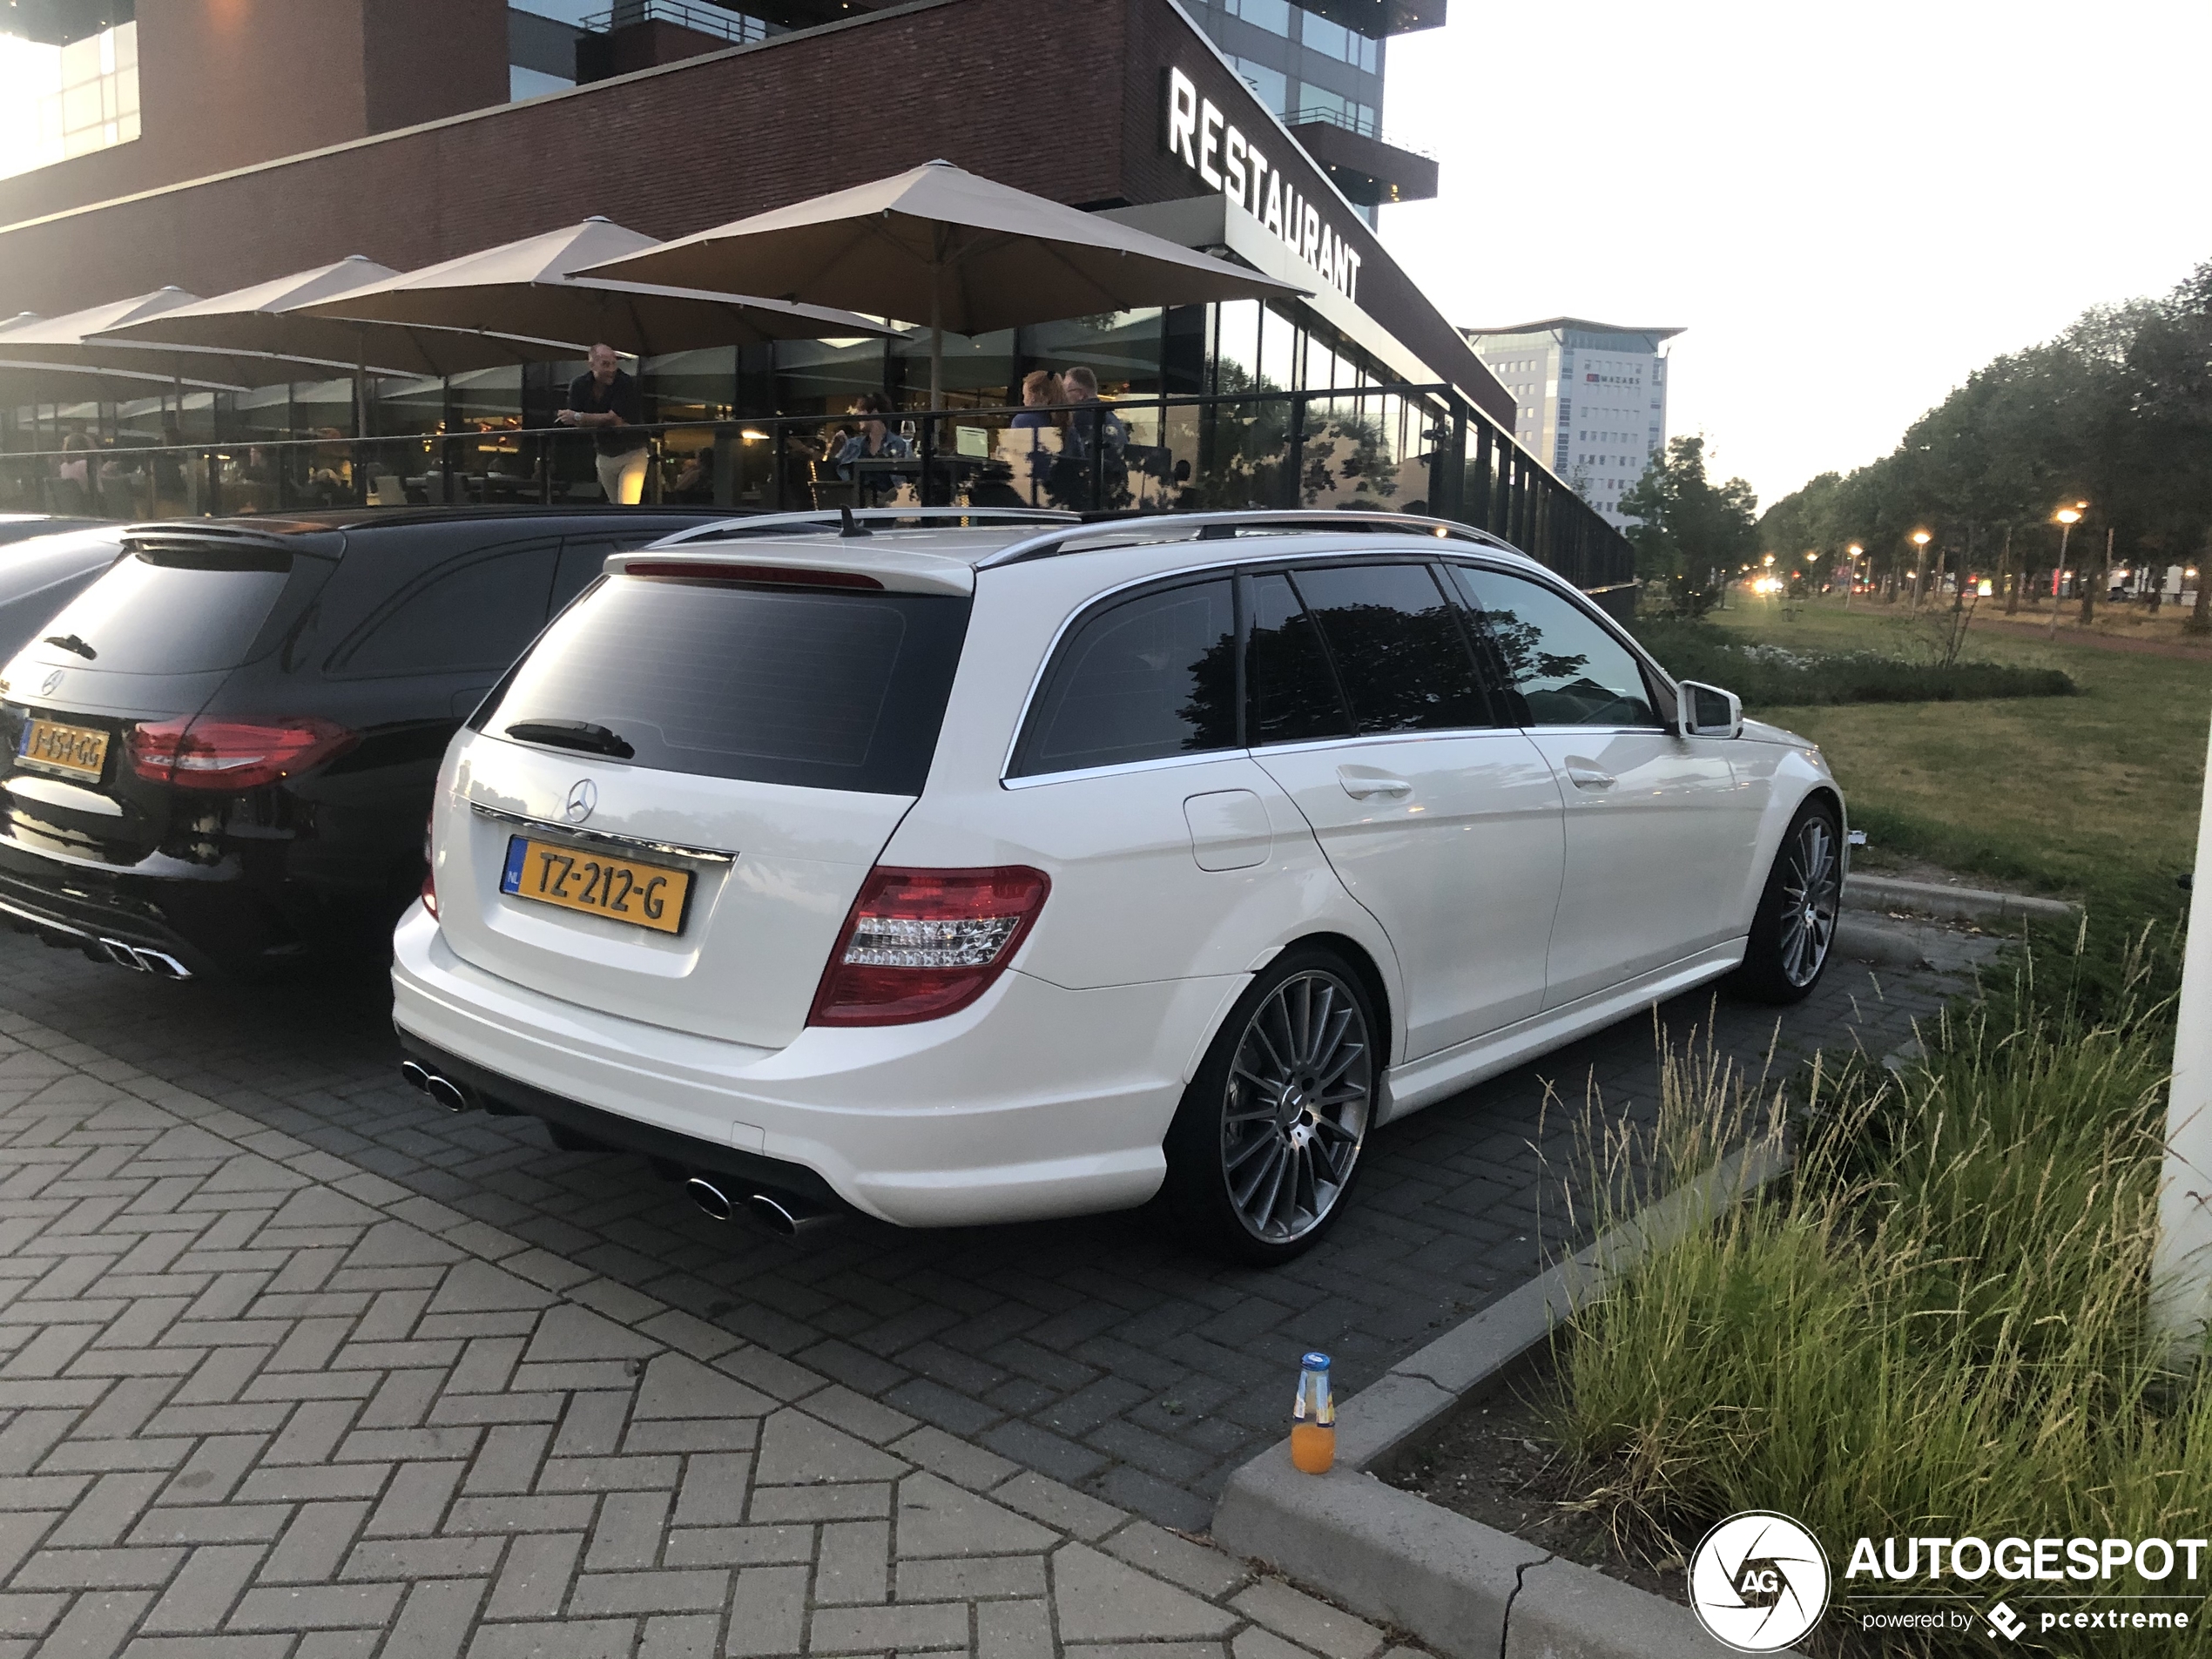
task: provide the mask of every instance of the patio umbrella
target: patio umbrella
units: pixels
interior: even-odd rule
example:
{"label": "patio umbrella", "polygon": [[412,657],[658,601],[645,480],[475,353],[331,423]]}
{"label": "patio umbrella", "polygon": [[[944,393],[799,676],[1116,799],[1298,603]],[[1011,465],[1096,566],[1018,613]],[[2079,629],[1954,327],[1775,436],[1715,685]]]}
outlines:
{"label": "patio umbrella", "polygon": [[574,277],[578,268],[657,245],[648,237],[596,216],[568,226],[393,276],[304,307],[307,314],[535,336],[577,342],[561,354],[581,357],[586,345],[600,341],[639,356],[779,339],[826,338],[888,332],[875,321],[842,311],[736,294]]}
{"label": "patio umbrella", "polygon": [[764,293],[925,323],[931,331],[931,408],[941,408],[943,331],[970,334],[1063,318],[1138,307],[1298,294],[1306,292],[1157,237],[988,179],[941,160],[883,179],[724,225],[592,266],[583,274]]}
{"label": "patio umbrella", "polygon": [[133,336],[116,338],[111,332],[146,320],[158,325],[163,318],[201,302],[182,288],[168,287],[147,293],[106,302],[51,318],[24,314],[0,326],[0,345],[12,361],[81,368],[116,369],[132,374],[212,381],[236,386],[266,385],[337,371],[351,373],[351,364],[334,358],[320,361],[274,354],[264,349],[187,344]]}
{"label": "patio umbrella", "polygon": [[250,360],[234,362],[232,371],[259,385],[305,378],[302,367],[334,379],[334,370],[355,381],[357,433],[368,433],[368,381],[370,374],[439,377],[475,369],[574,357],[582,350],[571,341],[520,338],[511,334],[364,319],[335,319],[310,309],[400,277],[401,273],[359,254],[204,300],[190,300],[138,314],[100,332],[98,339],[122,349],[156,349],[158,341],[172,351],[247,353]]}
{"label": "patio umbrella", "polygon": [[97,338],[121,347],[166,347],[252,354],[276,368],[295,368],[276,378],[300,379],[293,360],[354,374],[368,368],[383,374],[433,377],[577,354],[574,342],[516,338],[509,334],[423,326],[414,322],[335,319],[308,309],[396,278],[401,273],[359,254],[218,295],[168,307],[102,330]]}

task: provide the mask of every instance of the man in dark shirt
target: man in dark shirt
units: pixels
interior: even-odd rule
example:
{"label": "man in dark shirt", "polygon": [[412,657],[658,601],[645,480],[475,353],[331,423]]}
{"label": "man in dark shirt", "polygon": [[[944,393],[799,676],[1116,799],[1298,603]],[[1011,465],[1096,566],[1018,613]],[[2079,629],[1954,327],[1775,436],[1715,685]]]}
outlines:
{"label": "man in dark shirt", "polygon": [[617,354],[610,346],[601,342],[590,347],[588,372],[576,378],[570,386],[567,406],[555,416],[560,424],[592,429],[595,437],[597,475],[608,502],[621,504],[639,503],[648,462],[647,435],[642,431],[642,405],[636,379],[619,368]]}

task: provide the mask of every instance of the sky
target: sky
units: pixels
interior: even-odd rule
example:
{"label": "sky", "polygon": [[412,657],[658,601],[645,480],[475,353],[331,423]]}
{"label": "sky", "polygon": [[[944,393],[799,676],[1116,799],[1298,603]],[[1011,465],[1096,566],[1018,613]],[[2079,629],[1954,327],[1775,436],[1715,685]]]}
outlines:
{"label": "sky", "polygon": [[1390,42],[1383,121],[1387,135],[1440,158],[1440,198],[1382,210],[1381,239],[1456,324],[1492,327],[1561,314],[1687,330],[1671,343],[1669,435],[1703,432],[1716,476],[1743,475],[1768,504],[1824,470],[1847,471],[1894,448],[1906,425],[1992,357],[2052,337],[2088,306],[2168,291],[2212,253],[2212,4],[2204,0],[2103,0],[2094,5],[1998,0],[1578,0],[1572,5],[1453,0],[1447,26]]}

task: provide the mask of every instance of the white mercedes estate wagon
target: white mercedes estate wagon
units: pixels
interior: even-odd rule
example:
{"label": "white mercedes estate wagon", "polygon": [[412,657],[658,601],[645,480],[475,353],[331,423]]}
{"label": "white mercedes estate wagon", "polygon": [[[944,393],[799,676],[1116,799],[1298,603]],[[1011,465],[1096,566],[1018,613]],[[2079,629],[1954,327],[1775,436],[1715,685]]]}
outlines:
{"label": "white mercedes estate wagon", "polygon": [[1457,524],[1386,515],[1231,513],[1102,522],[743,521],[615,556],[496,687],[446,754],[431,830],[432,881],[395,933],[395,1015],[411,1080],[448,1105],[539,1116],[560,1145],[643,1151],[718,1217],[746,1208],[786,1230],[847,1210],[913,1227],[1001,1222],[1135,1207],[1163,1194],[1177,1218],[1233,1255],[1265,1264],[1308,1247],[1341,1211],[1376,1128],[1686,988],[1729,974],[1745,995],[1783,1002],[1805,995],[1825,965],[1846,858],[1843,799],[1816,746],[1743,718],[1728,692],[1674,681],[1588,599],[1496,538]]}

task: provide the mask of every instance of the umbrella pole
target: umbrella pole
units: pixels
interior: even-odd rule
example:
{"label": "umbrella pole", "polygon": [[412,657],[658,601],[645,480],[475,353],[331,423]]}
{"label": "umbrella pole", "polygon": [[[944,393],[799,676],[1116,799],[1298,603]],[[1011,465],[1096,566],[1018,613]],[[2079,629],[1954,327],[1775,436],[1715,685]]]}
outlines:
{"label": "umbrella pole", "polygon": [[941,264],[932,266],[931,309],[930,409],[934,413],[942,409],[942,378],[943,338],[941,292]]}

